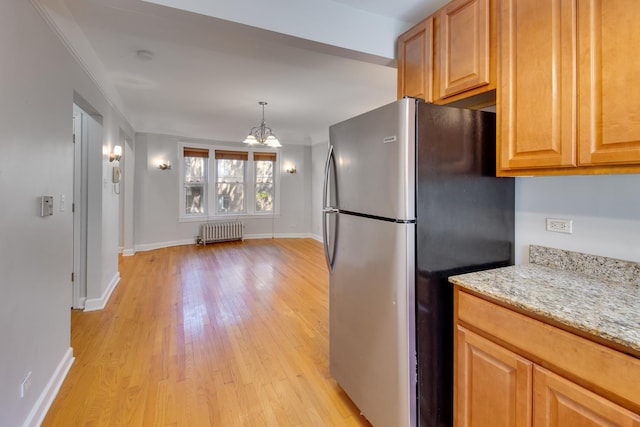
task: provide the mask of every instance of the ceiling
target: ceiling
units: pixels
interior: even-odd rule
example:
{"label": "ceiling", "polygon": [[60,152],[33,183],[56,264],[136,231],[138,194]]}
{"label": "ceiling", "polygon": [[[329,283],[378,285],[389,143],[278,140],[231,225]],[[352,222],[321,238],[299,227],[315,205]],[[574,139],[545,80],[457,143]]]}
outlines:
{"label": "ceiling", "polygon": [[[35,0],[63,36],[76,56],[116,108],[121,111],[137,131],[225,141],[241,141],[252,127],[259,124],[261,111],[257,101],[267,101],[266,121],[283,144],[311,144],[327,141],[329,125],[396,99],[396,73],[393,49],[396,36],[444,4],[446,0],[237,0]],[[387,33],[383,43],[376,39]],[[141,49],[150,54],[138,54]]]}

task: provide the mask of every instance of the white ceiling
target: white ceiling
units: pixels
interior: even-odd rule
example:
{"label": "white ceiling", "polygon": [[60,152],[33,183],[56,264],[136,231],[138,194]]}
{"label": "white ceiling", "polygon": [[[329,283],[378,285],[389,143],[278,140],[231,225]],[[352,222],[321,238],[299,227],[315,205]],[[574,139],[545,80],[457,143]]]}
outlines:
{"label": "white ceiling", "polygon": [[[310,144],[327,141],[329,125],[396,99],[396,70],[392,56],[374,46],[370,50],[364,43],[387,31],[395,32],[388,42],[392,48],[397,35],[444,4],[446,0],[301,0],[180,0],[38,0],[39,4],[57,28],[64,34],[75,53],[115,106],[123,112],[137,131],[228,141],[241,141],[251,127],[259,124],[261,111],[257,101],[267,101],[266,121],[283,144]],[[316,19],[301,15],[292,4],[313,6]],[[137,50],[152,51],[152,59],[146,60],[136,57]],[[175,4],[192,12],[176,9]],[[265,13],[264,4],[272,6]],[[261,22],[274,23],[271,28]]]}

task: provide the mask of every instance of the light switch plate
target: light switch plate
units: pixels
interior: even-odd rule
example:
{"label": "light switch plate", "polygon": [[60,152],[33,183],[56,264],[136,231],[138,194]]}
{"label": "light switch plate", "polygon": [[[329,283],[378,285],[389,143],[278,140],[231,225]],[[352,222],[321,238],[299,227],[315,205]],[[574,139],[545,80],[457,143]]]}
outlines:
{"label": "light switch plate", "polygon": [[42,217],[51,216],[53,215],[53,196],[41,196],[41,215]]}

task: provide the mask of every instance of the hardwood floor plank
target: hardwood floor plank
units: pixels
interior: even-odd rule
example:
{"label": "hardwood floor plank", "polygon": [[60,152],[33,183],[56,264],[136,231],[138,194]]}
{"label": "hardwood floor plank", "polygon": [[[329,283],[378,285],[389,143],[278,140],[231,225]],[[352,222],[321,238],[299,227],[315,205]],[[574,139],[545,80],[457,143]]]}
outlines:
{"label": "hardwood floor plank", "polygon": [[278,426],[371,426],[328,373],[328,276],[320,244],[310,239],[265,239],[203,246],[182,246],[141,253],[120,259],[121,280],[105,310],[94,312],[71,311],[72,345],[76,359],[42,426]]}

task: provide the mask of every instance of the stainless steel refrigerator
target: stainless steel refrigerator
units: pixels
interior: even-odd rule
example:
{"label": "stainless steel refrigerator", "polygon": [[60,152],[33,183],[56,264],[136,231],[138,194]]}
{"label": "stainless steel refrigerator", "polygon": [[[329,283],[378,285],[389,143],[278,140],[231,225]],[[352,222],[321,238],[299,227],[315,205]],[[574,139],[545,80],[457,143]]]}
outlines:
{"label": "stainless steel refrigerator", "polygon": [[323,229],[325,252],[330,272],[329,332],[330,338],[330,373],[374,427],[427,426],[452,426],[453,377],[453,314],[452,287],[447,281],[449,275],[512,264],[514,229],[514,179],[495,177],[495,114],[433,105],[414,98],[405,98],[330,127],[330,149],[326,163],[323,208]]}

